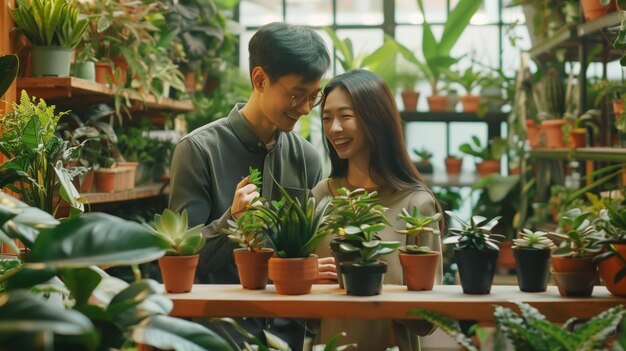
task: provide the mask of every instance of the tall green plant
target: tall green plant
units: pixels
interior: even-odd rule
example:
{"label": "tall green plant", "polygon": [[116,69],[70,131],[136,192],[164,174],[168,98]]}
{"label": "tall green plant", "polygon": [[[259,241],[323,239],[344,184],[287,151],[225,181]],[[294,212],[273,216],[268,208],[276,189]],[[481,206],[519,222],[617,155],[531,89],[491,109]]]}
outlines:
{"label": "tall green plant", "polygon": [[400,53],[409,61],[417,65],[428,79],[430,81],[433,95],[438,95],[438,83],[442,76],[444,71],[450,68],[450,67],[459,60],[450,56],[451,51],[458,41],[461,35],[469,24],[472,17],[483,3],[475,0],[460,0],[452,11],[449,12],[440,40],[436,40],[432,30],[432,26],[426,21],[427,15],[422,0],[417,0],[418,5],[424,17],[422,43],[422,53],[424,58],[424,62],[418,59],[416,55],[410,50],[399,44]]}
{"label": "tall green plant", "polygon": [[70,48],[76,47],[80,41],[84,32],[87,28],[88,23],[87,19],[78,19],[79,9],[76,1],[56,0],[16,0],[17,8],[12,10],[11,14],[15,22],[17,27],[34,45],[41,46],[58,46]]}

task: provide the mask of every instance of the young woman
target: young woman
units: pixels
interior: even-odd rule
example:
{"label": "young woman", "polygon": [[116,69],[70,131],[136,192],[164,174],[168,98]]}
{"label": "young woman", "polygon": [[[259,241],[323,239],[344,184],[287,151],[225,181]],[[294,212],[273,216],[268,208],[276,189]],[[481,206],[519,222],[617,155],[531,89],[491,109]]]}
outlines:
{"label": "young woman", "polygon": [[[369,71],[359,69],[347,72],[332,79],[325,87],[323,93],[325,99],[322,104],[322,123],[332,167],[330,177],[319,182],[312,191],[316,199],[336,195],[336,189],[342,187],[350,189],[363,188],[370,191],[376,190],[381,198],[381,204],[389,209],[386,214],[387,218],[393,225],[378,233],[385,240],[394,240],[413,245],[416,239],[396,233],[395,229],[403,229],[405,222],[395,220],[403,207],[410,212],[416,206],[423,215],[433,215],[441,210],[435,198],[410,160],[404,143],[399,114],[393,95],[383,79]],[[427,335],[433,330],[432,325],[419,321],[415,323],[386,320],[341,320],[323,319],[318,335],[320,343],[324,343],[337,332],[346,331],[348,337],[340,339],[342,343],[355,342],[359,344],[359,349],[383,350],[390,346],[397,346],[402,350],[419,350],[419,335]],[[403,284],[402,271],[397,252],[380,257],[389,265],[384,278],[384,284]],[[425,234],[418,239],[418,245],[428,246],[432,249],[441,252],[441,240],[437,235]],[[331,256],[329,245],[331,238],[327,238],[319,247],[317,253],[321,257]],[[440,261],[436,283],[440,285],[443,274]],[[442,223],[433,225],[437,229]]]}

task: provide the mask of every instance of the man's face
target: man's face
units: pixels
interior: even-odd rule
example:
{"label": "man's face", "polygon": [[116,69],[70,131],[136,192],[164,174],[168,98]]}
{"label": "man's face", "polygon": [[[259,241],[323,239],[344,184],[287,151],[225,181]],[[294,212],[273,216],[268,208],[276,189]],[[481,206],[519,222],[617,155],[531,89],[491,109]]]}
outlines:
{"label": "man's face", "polygon": [[296,75],[287,75],[279,78],[272,83],[267,80],[268,85],[264,91],[262,108],[265,115],[271,123],[281,130],[287,132],[291,131],[301,116],[308,115],[314,106],[321,101],[320,90],[320,85],[321,79],[308,83],[304,82],[302,76]]}

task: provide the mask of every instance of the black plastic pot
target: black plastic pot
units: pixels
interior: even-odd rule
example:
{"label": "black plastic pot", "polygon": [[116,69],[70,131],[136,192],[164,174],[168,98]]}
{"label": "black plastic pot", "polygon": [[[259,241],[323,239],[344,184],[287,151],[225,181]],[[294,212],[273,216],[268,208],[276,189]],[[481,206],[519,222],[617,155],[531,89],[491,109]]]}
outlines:
{"label": "black plastic pot", "polygon": [[[343,242],[349,242],[341,239],[333,239],[330,243],[330,247],[332,254],[335,259],[337,279],[338,279],[339,286],[342,290],[344,287],[344,285],[342,276],[341,263],[348,263],[353,261],[359,257],[359,253],[345,253],[339,250],[339,245]],[[358,245],[358,242],[350,242],[354,245]]]}
{"label": "black plastic pot", "polygon": [[492,250],[459,249],[455,248],[454,251],[456,260],[458,265],[460,278],[463,292],[467,294],[489,294],[495,273],[496,263],[500,251]]}
{"label": "black plastic pot", "polygon": [[345,263],[341,264],[345,288],[348,295],[357,296],[367,296],[378,295],[382,291],[383,279],[384,274],[387,270],[387,263],[381,262],[375,266],[358,266],[351,263]]}
{"label": "black plastic pot", "polygon": [[541,292],[546,291],[547,284],[549,279],[550,260],[551,254],[549,249],[542,250],[534,249],[517,249],[513,249],[513,255],[515,259],[518,282],[521,291],[526,292]]}

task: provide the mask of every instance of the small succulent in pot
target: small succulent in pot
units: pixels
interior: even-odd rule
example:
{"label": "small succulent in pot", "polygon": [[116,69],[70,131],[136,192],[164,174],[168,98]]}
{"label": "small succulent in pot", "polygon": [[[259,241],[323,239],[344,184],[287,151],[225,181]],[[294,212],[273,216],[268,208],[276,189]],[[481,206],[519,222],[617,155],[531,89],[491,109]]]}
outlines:
{"label": "small succulent in pot", "polygon": [[265,234],[268,230],[268,224],[259,217],[257,211],[249,210],[242,215],[235,221],[229,218],[228,223],[229,227],[224,231],[233,242],[237,243],[240,247],[252,252],[256,252],[265,247],[266,241]]}
{"label": "small succulent in pot", "polygon": [[538,231],[533,232],[532,230],[524,228],[519,234],[520,238],[513,239],[514,248],[539,249],[537,250],[548,249],[552,250],[556,248],[554,243],[548,236],[548,232]]}
{"label": "small succulent in pot", "polygon": [[490,220],[482,216],[473,216],[469,223],[460,218],[457,214],[451,211],[444,212],[463,226],[460,228],[449,228],[449,236],[444,239],[443,244],[455,244],[456,248],[461,249],[492,250],[499,251],[498,243],[505,237],[502,235],[490,232],[498,223],[501,217],[497,216]]}
{"label": "small succulent in pot", "polygon": [[[403,208],[397,218],[399,220],[404,220],[406,223],[406,229],[402,230],[396,230],[397,233],[411,236],[416,238],[423,233],[431,233],[439,236],[441,231],[427,226],[431,223],[436,223],[441,219],[441,214],[437,213],[432,216],[425,216],[420,213],[418,208],[414,207],[411,214],[405,209]],[[429,246],[407,245],[399,248],[402,253],[413,254],[424,254],[434,252]]]}

